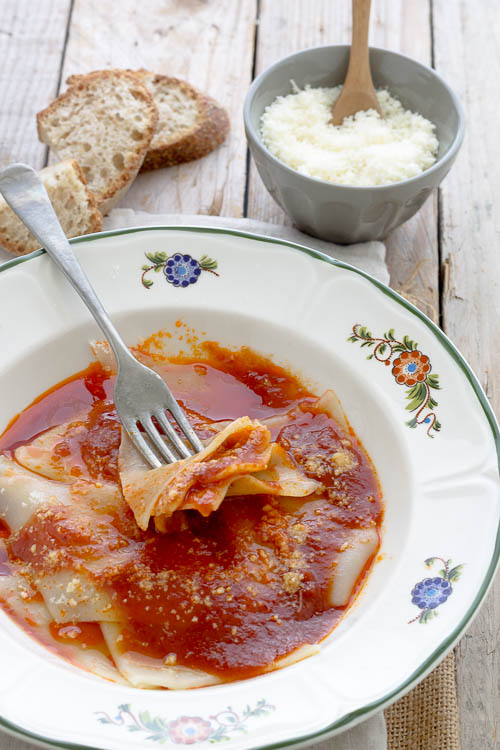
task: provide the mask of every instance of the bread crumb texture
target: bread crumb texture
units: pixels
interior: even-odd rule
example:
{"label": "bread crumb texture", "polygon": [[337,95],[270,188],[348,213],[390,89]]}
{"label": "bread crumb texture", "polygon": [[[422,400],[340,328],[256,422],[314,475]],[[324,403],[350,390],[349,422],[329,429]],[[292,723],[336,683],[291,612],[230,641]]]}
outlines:
{"label": "bread crumb texture", "polygon": [[89,187],[95,195],[101,212],[106,214],[123,195],[141,167],[155,131],[158,115],[156,106],[150,93],[137,77],[126,71],[116,70],[105,70],[69,78],[70,87],[45,109],[37,115],[38,132],[40,140],[53,148],[61,157],[77,159],[81,166]]}
{"label": "bread crumb texture", "polygon": [[[41,170],[39,173],[66,236],[70,238],[102,230],[102,216],[97,207],[95,196],[87,187],[84,175],[77,161],[73,159],[67,159],[59,163]],[[0,195],[0,246],[20,256],[40,248],[40,244],[13,212]]]}
{"label": "bread crumb texture", "polygon": [[143,171],[169,166],[201,158],[211,152],[224,141],[229,131],[230,125],[227,113],[216,101],[198,91],[188,83],[173,77],[155,74],[145,70],[139,70],[134,72],[152,94],[159,114],[156,130],[149,149],[141,169]]}

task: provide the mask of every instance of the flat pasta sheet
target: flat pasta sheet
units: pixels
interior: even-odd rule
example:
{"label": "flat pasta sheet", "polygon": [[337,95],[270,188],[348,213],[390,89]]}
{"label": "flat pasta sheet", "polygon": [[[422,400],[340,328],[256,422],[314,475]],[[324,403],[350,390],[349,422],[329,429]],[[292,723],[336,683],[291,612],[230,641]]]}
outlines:
{"label": "flat pasta sheet", "polygon": [[[74,663],[105,678],[141,687],[194,688],[247,677],[285,666],[318,651],[317,643],[330,633],[358,592],[377,553],[383,509],[377,478],[368,457],[350,429],[335,394],[329,390],[317,399],[295,376],[246,348],[233,352],[211,343],[201,355],[172,360],[152,355],[145,349],[133,351],[166,379],[204,443],[205,449],[194,457],[151,471],[121,428],[112,404],[113,361],[106,346],[96,346],[100,361],[64,384],[65,399],[77,387],[79,396],[74,413],[57,425],[47,412],[47,427],[43,428],[43,397],[28,408],[0,439],[0,564],[7,573],[0,576],[0,605],[37,639]],[[45,397],[53,405],[58,386]],[[36,431],[33,435],[33,411],[36,405]]]}

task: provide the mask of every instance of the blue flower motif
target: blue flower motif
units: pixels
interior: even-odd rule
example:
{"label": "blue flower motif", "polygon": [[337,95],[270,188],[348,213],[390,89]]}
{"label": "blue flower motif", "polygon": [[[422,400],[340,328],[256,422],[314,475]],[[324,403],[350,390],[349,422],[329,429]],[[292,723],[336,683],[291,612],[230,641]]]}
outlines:
{"label": "blue flower motif", "polygon": [[149,263],[142,266],[141,284],[147,289],[150,289],[154,283],[153,279],[147,276],[152,271],[158,272],[163,271],[167,282],[177,287],[185,288],[196,282],[203,271],[219,276],[217,271],[218,265],[217,260],[211,258],[203,254],[199,260],[195,259],[190,255],[177,252],[170,256],[164,251],[156,251],[154,252],[146,252],[145,255]]}
{"label": "blue flower motif", "polygon": [[422,610],[434,609],[444,603],[451,594],[453,590],[449,581],[442,577],[437,577],[433,578],[427,578],[416,584],[411,592],[412,602]]}
{"label": "blue flower motif", "polygon": [[201,270],[199,262],[187,254],[176,253],[168,259],[164,267],[164,271],[167,281],[175,286],[187,287],[188,285],[196,283],[201,273]]}

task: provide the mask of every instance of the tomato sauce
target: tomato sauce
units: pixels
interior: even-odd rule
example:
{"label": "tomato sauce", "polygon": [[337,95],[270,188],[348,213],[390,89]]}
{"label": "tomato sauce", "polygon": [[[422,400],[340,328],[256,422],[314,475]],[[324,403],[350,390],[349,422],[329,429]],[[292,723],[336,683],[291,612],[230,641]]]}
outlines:
{"label": "tomato sauce", "polygon": [[67,645],[78,646],[85,649],[90,648],[99,651],[108,658],[111,658],[103,637],[99,624],[92,622],[67,623],[59,624],[51,622],[49,626],[50,633],[55,642]]}
{"label": "tomato sauce", "polygon": [[91,364],[86,370],[60,383],[42,394],[25,410],[14,418],[0,437],[0,453],[13,450],[20,445],[27,444],[40,434],[51,428],[77,418],[82,412],[86,412],[95,401],[103,401],[111,403],[114,383],[114,378],[110,378],[99,364]]}
{"label": "tomato sauce", "polygon": [[[321,483],[321,489],[310,497],[285,499],[264,495],[230,498],[206,519],[195,511],[185,511],[185,529],[171,534],[158,534],[152,525],[146,533],[139,530],[128,507],[103,508],[90,525],[64,505],[39,514],[7,541],[11,560],[29,566],[34,575],[68,567],[93,570],[91,563],[113,554],[114,565],[103,566],[95,580],[108,591],[124,625],[119,650],[136,652],[219,675],[224,681],[253,676],[305,643],[317,643],[333,629],[346,607],[332,607],[328,601],[331,573],[348,529],[380,527],[383,509],[377,478],[369,459],[354,434],[346,435],[331,417],[314,410],[315,397],[294,375],[245,347],[234,352],[209,342],[197,356],[166,361],[137,349],[135,353],[164,377],[202,438],[210,435],[209,424],[246,415],[255,420],[285,415],[272,435],[302,472]],[[54,461],[71,458],[75,479],[119,484],[117,460],[121,432],[112,401],[113,378],[99,365],[94,364],[44,394],[13,421],[0,439],[0,451],[8,454],[54,426],[73,421],[54,451]],[[98,646],[101,633],[96,623],[51,624],[51,633],[56,641]],[[50,563],[41,551],[48,548],[60,551]],[[355,595],[374,558],[374,554],[356,584]]]}

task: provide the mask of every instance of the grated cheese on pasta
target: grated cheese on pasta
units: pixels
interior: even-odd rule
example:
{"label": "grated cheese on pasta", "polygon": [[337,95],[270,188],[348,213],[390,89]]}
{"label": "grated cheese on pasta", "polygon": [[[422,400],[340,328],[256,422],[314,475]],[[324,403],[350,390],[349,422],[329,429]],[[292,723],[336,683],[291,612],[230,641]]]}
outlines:
{"label": "grated cheese on pasta", "polygon": [[337,184],[356,186],[374,186],[397,182],[420,174],[436,161],[438,140],[435,134],[435,125],[421,115],[404,109],[402,103],[382,88],[376,92],[383,115],[382,119],[375,110],[362,111],[344,120],[340,127],[329,124],[332,106],[340,94],[341,86],[333,88],[306,88],[300,91],[294,84],[294,93],[279,97],[266,108],[261,119],[261,136],[264,143],[274,156],[300,173]]}

